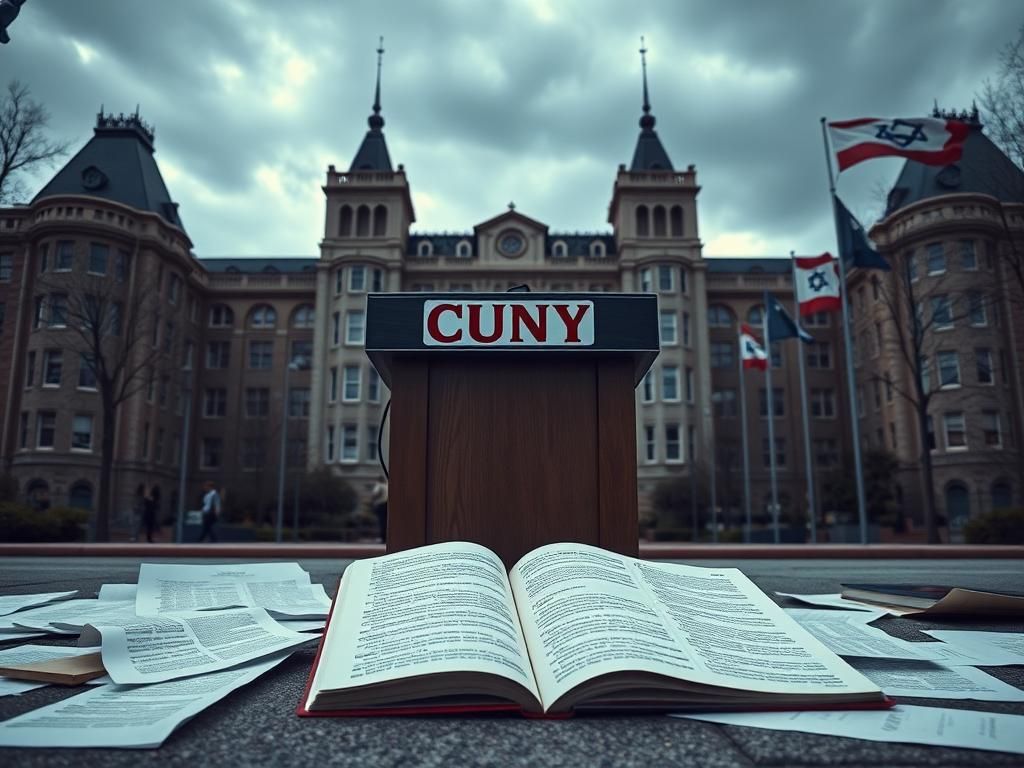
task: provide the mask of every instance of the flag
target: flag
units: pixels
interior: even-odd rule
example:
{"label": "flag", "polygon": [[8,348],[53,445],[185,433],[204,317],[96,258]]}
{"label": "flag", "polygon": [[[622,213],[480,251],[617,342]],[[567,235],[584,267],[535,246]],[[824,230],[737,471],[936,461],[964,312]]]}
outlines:
{"label": "flag", "polygon": [[887,271],[891,270],[889,263],[875,249],[868,239],[863,227],[849,211],[837,196],[833,195],[835,204],[836,226],[840,255],[843,259],[847,268],[857,267],[865,269],[878,269]]}
{"label": "flag", "polygon": [[767,353],[750,327],[745,324],[741,325],[740,339],[740,344],[741,358],[744,369],[753,368],[766,371],[768,362]]}
{"label": "flag", "polygon": [[828,123],[831,141],[840,172],[860,162],[879,157],[896,156],[930,165],[946,165],[960,160],[964,141],[969,131],[968,124],[959,121],[940,118],[861,118],[852,120]]}
{"label": "flag", "polygon": [[814,340],[812,336],[801,328],[790,316],[778,300],[771,293],[766,291],[764,295],[765,311],[767,315],[767,337],[771,343],[788,338],[798,338],[805,342],[810,342]]}
{"label": "flag", "polygon": [[805,316],[821,312],[837,311],[841,309],[841,289],[837,262],[831,254],[826,253],[816,257],[794,257],[794,277],[800,316]]}

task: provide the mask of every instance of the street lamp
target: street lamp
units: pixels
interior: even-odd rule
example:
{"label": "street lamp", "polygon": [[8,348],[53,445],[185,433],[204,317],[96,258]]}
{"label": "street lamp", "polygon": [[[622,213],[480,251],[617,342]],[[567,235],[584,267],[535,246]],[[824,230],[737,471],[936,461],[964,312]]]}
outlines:
{"label": "street lamp", "polygon": [[280,447],[277,508],[275,532],[275,543],[282,543],[283,535],[284,500],[286,461],[287,437],[289,413],[289,372],[294,371],[305,370],[309,368],[309,360],[305,356],[299,355],[291,359],[285,369],[284,376],[284,392],[282,412],[281,442]]}

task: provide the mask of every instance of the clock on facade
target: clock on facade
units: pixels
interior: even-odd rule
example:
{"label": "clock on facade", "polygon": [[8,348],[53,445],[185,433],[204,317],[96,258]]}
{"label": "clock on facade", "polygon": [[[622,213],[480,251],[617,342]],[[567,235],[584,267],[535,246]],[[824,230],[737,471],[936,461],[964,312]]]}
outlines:
{"label": "clock on facade", "polygon": [[515,230],[507,230],[499,235],[497,242],[497,246],[500,253],[508,258],[520,256],[524,251],[526,246],[525,240],[522,234]]}

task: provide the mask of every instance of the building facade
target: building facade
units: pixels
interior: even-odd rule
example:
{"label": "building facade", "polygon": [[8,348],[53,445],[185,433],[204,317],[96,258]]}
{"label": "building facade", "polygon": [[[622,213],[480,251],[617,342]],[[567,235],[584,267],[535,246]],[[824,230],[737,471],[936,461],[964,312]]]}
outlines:
{"label": "building facade", "polygon": [[[225,488],[228,507],[262,510],[276,506],[283,455],[286,498],[306,470],[328,467],[365,495],[380,473],[380,425],[389,393],[363,352],[366,294],[381,291],[502,291],[523,283],[538,291],[645,291],[659,294],[662,352],[636,391],[638,466],[641,514],[649,516],[655,485],[676,475],[713,484],[721,522],[738,526],[743,516],[740,398],[745,398],[754,523],[769,517],[769,449],[777,454],[782,518],[801,528],[808,512],[796,355],[806,356],[813,474],[821,514],[824,478],[851,466],[851,432],[839,316],[819,315],[806,320],[815,343],[800,348],[792,341],[773,349],[773,391],[768,393],[761,373],[741,374],[736,343],[740,323],[759,325],[766,289],[793,308],[789,260],[703,258],[698,223],[696,168],[675,168],[657,133],[646,92],[633,160],[614,173],[605,231],[564,233],[510,206],[461,234],[418,232],[407,171],[390,163],[378,93],[366,135],[347,171],[329,166],[324,183],[325,227],[316,258],[198,258],[154,160],[154,132],[136,116],[99,115],[94,136],[27,205],[0,209],[0,352],[9,369],[0,380],[0,461],[17,483],[19,498],[35,505],[95,507],[104,442],[109,432],[113,471],[112,520],[127,527],[138,486],[160,486],[165,515],[194,506],[200,484],[209,479]],[[942,242],[951,281],[958,262],[957,292],[1002,290],[974,320],[932,332],[927,343],[939,378],[950,365],[942,353],[959,349],[961,377],[989,374],[975,400],[960,402],[944,377],[933,418],[944,434],[934,453],[939,507],[958,521],[989,508],[1022,503],[1019,437],[1022,433],[1021,304],[1003,287],[1008,269],[995,255],[1015,253],[1005,231],[1022,232],[1022,195],[928,186],[907,178],[915,193],[897,200],[871,234],[895,263]],[[877,385],[909,374],[894,349],[893,321],[869,298],[875,276],[855,273],[850,277],[858,343],[857,383],[873,407],[862,407],[860,422],[864,445],[884,447],[899,458],[902,504],[914,519],[922,490],[912,414]],[[103,350],[120,350],[132,380],[110,424],[91,367],[96,365],[68,307],[93,307],[97,296],[115,309]],[[991,165],[989,145],[967,149]],[[775,446],[768,445],[767,418],[774,419]],[[709,504],[703,491],[687,512]]]}

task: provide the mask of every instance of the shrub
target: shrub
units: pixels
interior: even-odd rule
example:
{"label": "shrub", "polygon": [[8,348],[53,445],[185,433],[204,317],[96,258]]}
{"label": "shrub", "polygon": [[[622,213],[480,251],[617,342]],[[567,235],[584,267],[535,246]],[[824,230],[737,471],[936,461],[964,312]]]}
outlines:
{"label": "shrub", "polygon": [[84,541],[86,537],[86,525],[89,515],[87,511],[75,508],[57,507],[37,512],[28,506],[10,502],[0,503],[0,540],[8,542],[33,542]]}
{"label": "shrub", "polygon": [[990,512],[978,515],[971,518],[964,527],[965,542],[972,544],[1024,544],[1024,509],[997,509]]}

